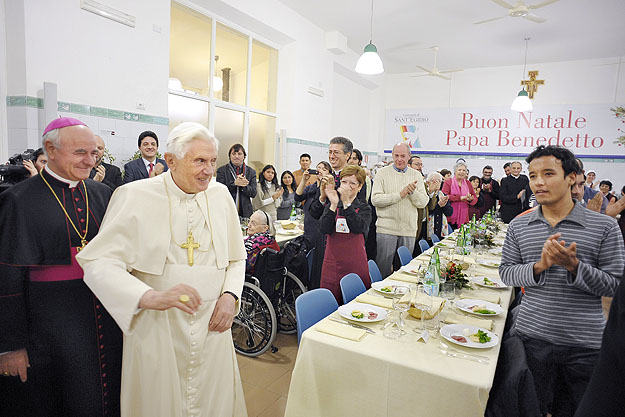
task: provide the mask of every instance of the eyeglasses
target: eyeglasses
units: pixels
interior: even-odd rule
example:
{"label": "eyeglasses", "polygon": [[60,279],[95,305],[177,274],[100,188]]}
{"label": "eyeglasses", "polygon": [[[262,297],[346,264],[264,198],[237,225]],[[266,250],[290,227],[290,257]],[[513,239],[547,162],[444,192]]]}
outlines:
{"label": "eyeglasses", "polygon": [[333,155],[337,156],[345,154],[346,153],[339,150],[329,150],[329,155]]}

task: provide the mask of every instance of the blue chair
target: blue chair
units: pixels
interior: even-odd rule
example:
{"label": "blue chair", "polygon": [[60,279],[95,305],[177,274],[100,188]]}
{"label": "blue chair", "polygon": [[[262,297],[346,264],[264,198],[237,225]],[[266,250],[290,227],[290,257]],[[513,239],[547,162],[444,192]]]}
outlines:
{"label": "blue chair", "polygon": [[371,283],[382,281],[382,277],[379,268],[374,260],[369,260],[368,262],[369,272]]}
{"label": "blue chair", "polygon": [[436,234],[432,234],[431,239],[434,244],[438,243],[439,241],[440,243],[440,239]]}
{"label": "blue chair", "polygon": [[409,264],[412,259],[412,254],[410,250],[406,247],[405,246],[401,246],[397,249],[397,253],[399,257],[401,265],[403,266]]}
{"label": "blue chair", "polygon": [[454,230],[451,225],[448,224],[448,234],[449,234],[453,233],[453,229]]}
{"label": "blue chair", "polygon": [[365,286],[358,274],[354,273],[349,273],[342,278],[340,282],[341,291],[343,298],[344,304],[347,304],[359,295],[365,292],[366,290]]}
{"label": "blue chair", "polygon": [[295,299],[295,306],[297,321],[297,325],[298,345],[304,331],[338,309],[338,304],[332,292],[324,288],[319,288],[305,292]]}
{"label": "blue chair", "polygon": [[308,279],[309,283],[310,283],[312,275],[312,270],[315,248],[312,248],[306,255],[308,270]]}
{"label": "blue chair", "polygon": [[422,253],[430,249],[430,247],[427,241],[423,239],[419,240],[419,245]]}

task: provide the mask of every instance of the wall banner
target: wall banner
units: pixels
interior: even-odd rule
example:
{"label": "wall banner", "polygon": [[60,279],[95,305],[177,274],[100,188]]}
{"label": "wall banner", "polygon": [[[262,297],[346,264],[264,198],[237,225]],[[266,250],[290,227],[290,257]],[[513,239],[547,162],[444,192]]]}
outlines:
{"label": "wall banner", "polygon": [[610,109],[614,104],[539,105],[534,112],[518,113],[504,107],[419,109],[399,109],[387,110],[386,117],[384,145],[385,153],[389,153],[395,143],[406,142],[412,147],[413,153],[428,154],[459,154],[520,156],[529,154],[538,145],[559,145],[567,148],[580,157],[601,157],[617,159],[625,159],[625,145],[616,142],[616,138],[622,136],[625,127]]}

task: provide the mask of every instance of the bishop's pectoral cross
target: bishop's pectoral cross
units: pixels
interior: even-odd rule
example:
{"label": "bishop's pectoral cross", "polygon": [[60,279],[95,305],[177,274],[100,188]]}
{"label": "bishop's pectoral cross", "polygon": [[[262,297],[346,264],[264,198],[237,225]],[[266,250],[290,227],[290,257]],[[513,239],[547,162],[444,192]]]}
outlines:
{"label": "bishop's pectoral cross", "polygon": [[200,244],[195,242],[192,233],[192,231],[189,231],[186,243],[185,243],[180,246],[184,249],[187,249],[188,262],[189,266],[192,266],[194,262],[194,257],[193,253],[194,249],[198,249],[200,246]]}
{"label": "bishop's pectoral cross", "polygon": [[533,99],[539,85],[544,85],[545,80],[537,80],[538,71],[528,71],[529,80],[522,80],[521,85],[527,86],[527,90],[529,98]]}

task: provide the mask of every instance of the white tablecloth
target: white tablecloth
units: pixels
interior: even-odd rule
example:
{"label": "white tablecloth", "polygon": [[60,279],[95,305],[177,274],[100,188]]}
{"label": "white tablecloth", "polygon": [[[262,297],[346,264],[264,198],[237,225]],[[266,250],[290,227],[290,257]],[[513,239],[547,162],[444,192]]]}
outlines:
{"label": "white tablecloth", "polygon": [[[285,416],[291,417],[318,417],[429,416],[483,416],[494,377],[508,307],[511,301],[512,289],[486,290],[500,294],[504,313],[494,318],[494,331],[500,338],[500,343],[495,347],[488,349],[470,349],[453,345],[457,349],[480,354],[491,358],[487,365],[463,359],[447,357],[439,349],[440,336],[425,343],[417,340],[418,335],[408,328],[408,335],[394,341],[383,336],[380,323],[369,325],[377,334],[367,334],[359,343],[320,332],[311,327],[303,334],[292,376]],[[483,276],[498,277],[497,269],[474,266],[467,272]],[[406,322],[409,328],[417,327],[417,321],[410,316]],[[335,311],[331,316],[339,317]]]}

